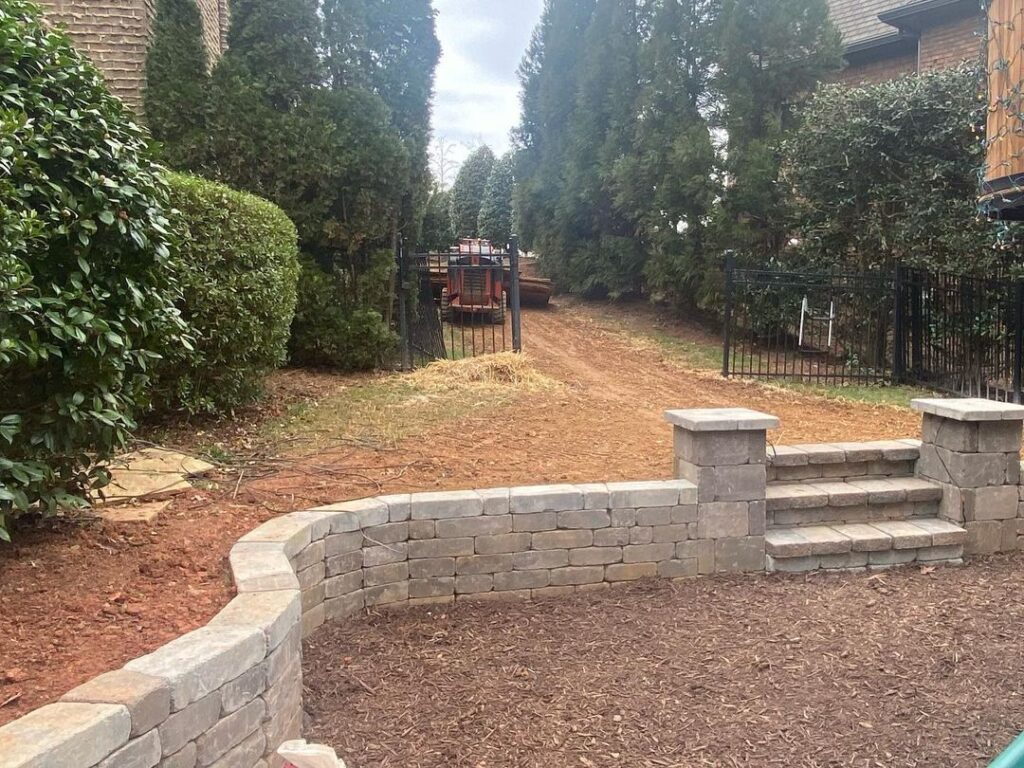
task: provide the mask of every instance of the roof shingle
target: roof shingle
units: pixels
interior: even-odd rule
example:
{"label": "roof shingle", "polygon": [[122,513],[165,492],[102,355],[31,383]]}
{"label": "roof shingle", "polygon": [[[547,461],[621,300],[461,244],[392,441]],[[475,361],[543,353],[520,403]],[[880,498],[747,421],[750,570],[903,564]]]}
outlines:
{"label": "roof shingle", "polygon": [[828,0],[831,18],[842,34],[844,45],[849,45],[887,36],[896,33],[894,27],[885,24],[878,19],[878,14],[908,4],[907,0]]}

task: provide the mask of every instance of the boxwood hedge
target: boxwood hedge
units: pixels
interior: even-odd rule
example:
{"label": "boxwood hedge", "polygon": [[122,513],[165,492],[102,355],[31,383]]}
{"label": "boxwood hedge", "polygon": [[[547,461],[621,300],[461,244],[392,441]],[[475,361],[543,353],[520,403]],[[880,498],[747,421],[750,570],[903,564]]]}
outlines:
{"label": "boxwood hedge", "polygon": [[191,413],[221,414],[257,398],[265,374],[285,361],[289,330],[295,310],[299,269],[296,227],[279,207],[261,198],[192,176],[171,173],[169,179],[176,231],[180,234],[174,256],[182,291],[181,312],[195,335],[194,352],[169,358],[159,367],[158,406],[167,409],[183,409]]}

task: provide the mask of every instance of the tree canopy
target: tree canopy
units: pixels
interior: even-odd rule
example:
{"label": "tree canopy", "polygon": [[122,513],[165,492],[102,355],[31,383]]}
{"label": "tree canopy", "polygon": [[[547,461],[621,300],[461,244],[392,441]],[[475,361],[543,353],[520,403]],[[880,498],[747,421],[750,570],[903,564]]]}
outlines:
{"label": "tree canopy", "polygon": [[792,110],[823,76],[839,66],[840,43],[822,0],[549,0],[519,70],[522,87],[522,119],[515,133],[516,208],[523,242],[540,253],[542,266],[563,288],[587,294],[616,296],[646,291],[698,303],[712,292],[708,277],[720,253],[731,246],[764,251],[782,237],[786,224],[778,195],[779,145],[793,125]]}
{"label": "tree canopy", "polygon": [[480,209],[477,228],[479,237],[490,240],[495,245],[503,247],[509,242],[513,229],[513,161],[511,153],[507,153],[495,161],[485,187]]}

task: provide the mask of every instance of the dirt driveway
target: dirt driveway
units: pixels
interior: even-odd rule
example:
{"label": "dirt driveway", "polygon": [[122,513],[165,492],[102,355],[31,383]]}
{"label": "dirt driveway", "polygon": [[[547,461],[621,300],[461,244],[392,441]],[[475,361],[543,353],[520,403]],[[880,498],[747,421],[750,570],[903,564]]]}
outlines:
{"label": "dirt driveway", "polygon": [[[527,312],[524,321],[524,345],[536,368],[561,384],[555,389],[490,401],[467,394],[448,418],[433,421],[427,433],[411,433],[394,443],[367,441],[340,434],[313,449],[293,440],[276,440],[266,424],[285,418],[287,404],[306,399],[306,420],[332,417],[390,381],[382,377],[280,372],[271,383],[271,399],[236,421],[202,429],[192,444],[211,440],[231,446],[252,444],[251,461],[229,464],[215,486],[181,495],[153,526],[67,523],[18,533],[15,544],[0,550],[0,723],[50,701],[72,687],[208,621],[232,595],[225,568],[227,551],[237,538],[267,518],[293,510],[377,493],[574,481],[662,478],[671,474],[671,434],[661,415],[666,408],[744,405],[779,415],[784,425],[773,438],[785,442],[870,439],[916,434],[918,420],[906,410],[850,403],[748,383],[723,380],[712,371],[693,369],[647,336],[636,333],[659,321],[649,309],[568,303],[546,312]],[[658,333],[712,345],[716,340],[692,328],[662,323]],[[414,397],[401,412],[386,404],[381,417],[400,420],[417,408]]]}

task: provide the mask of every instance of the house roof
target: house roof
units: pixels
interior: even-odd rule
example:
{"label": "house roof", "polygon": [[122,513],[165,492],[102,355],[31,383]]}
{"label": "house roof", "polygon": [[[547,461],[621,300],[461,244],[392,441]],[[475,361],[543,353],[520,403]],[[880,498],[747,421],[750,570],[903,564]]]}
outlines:
{"label": "house roof", "polygon": [[828,0],[831,18],[841,32],[845,46],[852,46],[878,39],[891,38],[896,31],[893,27],[883,22],[878,18],[878,14],[907,5],[907,0]]}
{"label": "house roof", "polygon": [[908,34],[912,36],[920,33],[923,28],[958,18],[980,13],[978,0],[828,0],[831,18],[842,34],[844,46],[850,51],[865,50],[875,45],[895,42]]}

